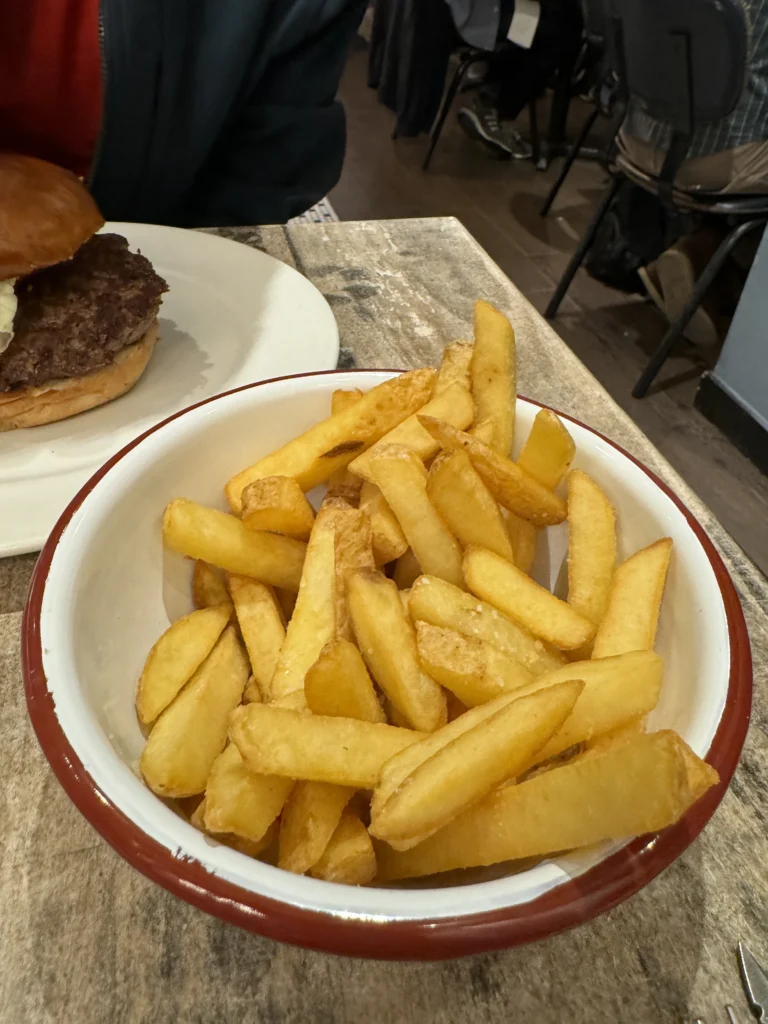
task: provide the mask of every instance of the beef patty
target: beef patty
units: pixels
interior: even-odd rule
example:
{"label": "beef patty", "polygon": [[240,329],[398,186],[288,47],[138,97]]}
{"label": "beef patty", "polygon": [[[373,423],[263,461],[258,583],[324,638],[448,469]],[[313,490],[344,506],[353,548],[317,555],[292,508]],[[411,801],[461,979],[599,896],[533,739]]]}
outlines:
{"label": "beef patty", "polygon": [[98,370],[112,362],[121,349],[139,340],[156,317],[167,283],[155,272],[148,258],[129,251],[127,239],[117,234],[98,234],[80,248],[72,259],[37,272],[17,282],[18,307],[14,321],[14,336],[7,350],[0,357],[0,392],[22,387],[42,385],[52,380],[78,376]]}

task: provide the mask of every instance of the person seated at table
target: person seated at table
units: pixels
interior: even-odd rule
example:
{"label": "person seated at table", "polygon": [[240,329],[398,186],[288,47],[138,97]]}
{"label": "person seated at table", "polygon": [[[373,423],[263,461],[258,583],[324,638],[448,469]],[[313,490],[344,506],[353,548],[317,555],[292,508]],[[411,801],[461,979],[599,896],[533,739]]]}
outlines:
{"label": "person seated at table", "polygon": [[458,112],[459,123],[468,135],[502,158],[529,159],[532,154],[531,146],[514,126],[515,120],[528,105],[542,95],[556,70],[571,56],[575,56],[581,43],[582,17],[579,0],[540,0],[539,20],[530,48],[525,48],[506,39],[514,11],[514,0],[469,0],[448,0],[460,32],[466,39],[468,23],[476,27],[472,38],[477,38],[477,27],[482,26],[489,54],[488,71],[483,84],[472,100],[464,104]]}
{"label": "person seated at table", "polygon": [[[746,73],[740,98],[733,112],[722,120],[709,122],[696,127],[686,156],[677,171],[675,185],[689,191],[762,194],[768,193],[768,0],[738,0],[749,28],[747,43]],[[660,173],[669,143],[670,126],[652,118],[636,105],[631,104],[618,137],[619,147],[628,160],[649,173],[656,175]]]}
{"label": "person seated at table", "polygon": [[[768,0],[739,0],[749,27],[746,75],[741,96],[734,110],[727,118],[696,127],[687,154],[676,173],[675,186],[692,192],[768,194]],[[729,228],[720,219],[694,233],[680,238],[639,273],[650,296],[671,323],[675,321],[691,296],[696,281]],[[734,260],[728,262],[684,332],[688,339],[701,344],[714,344],[723,336],[760,237],[756,236],[737,249]],[[619,150],[630,162],[650,174],[660,174],[669,142],[669,125],[653,119],[636,106],[631,106],[618,137]]]}
{"label": "person seated at table", "polygon": [[322,198],[339,178],[345,147],[345,117],[336,93],[348,48],[366,7],[365,0],[195,0],[162,4],[152,0],[10,0],[0,3],[0,147],[55,162],[85,177],[106,219],[197,226],[285,222]]}

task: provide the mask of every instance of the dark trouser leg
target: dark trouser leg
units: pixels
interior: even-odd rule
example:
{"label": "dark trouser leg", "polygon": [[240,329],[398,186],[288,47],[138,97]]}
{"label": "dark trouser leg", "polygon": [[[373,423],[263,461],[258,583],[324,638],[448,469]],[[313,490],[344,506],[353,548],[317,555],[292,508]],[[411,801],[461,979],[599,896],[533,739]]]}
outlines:
{"label": "dark trouser leg", "polygon": [[[499,116],[503,119],[514,120],[527,105],[542,94],[555,71],[560,67],[567,55],[578,50],[581,41],[582,19],[579,0],[541,0],[541,18],[530,50],[505,41],[500,44],[490,62],[488,78],[489,91],[495,98]],[[506,5],[502,19],[502,39],[506,37],[514,5]]]}
{"label": "dark trouser leg", "polygon": [[538,113],[535,99],[529,103],[529,111],[530,139],[532,150],[532,158],[534,166],[538,165],[540,154],[540,139],[538,123]]}
{"label": "dark trouser leg", "polygon": [[742,237],[765,224],[764,218],[741,223],[724,239],[708,263],[706,268],[700,277],[690,298],[679,317],[666,333],[632,392],[633,397],[640,398],[645,396],[651,384],[669,355],[675,343],[682,334],[728,256]]}

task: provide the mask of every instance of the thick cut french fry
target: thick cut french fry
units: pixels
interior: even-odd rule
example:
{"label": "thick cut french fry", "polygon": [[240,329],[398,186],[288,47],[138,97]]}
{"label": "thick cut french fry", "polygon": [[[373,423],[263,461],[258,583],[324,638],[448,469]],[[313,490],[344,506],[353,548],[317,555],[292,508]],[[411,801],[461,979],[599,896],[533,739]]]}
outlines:
{"label": "thick cut french fry", "polygon": [[[200,831],[205,831],[204,819],[205,805],[204,795],[202,799],[197,796],[190,799],[197,801],[197,806],[193,813],[191,814],[189,819],[191,824]],[[182,800],[176,803],[181,804]]]}
{"label": "thick cut french fry", "polygon": [[714,785],[719,781],[719,774],[712,766],[696,755],[690,747],[676,734],[670,731],[673,736],[677,736],[680,745],[679,749],[684,763],[689,789],[694,802],[699,799]]}
{"label": "thick cut french fry", "polygon": [[600,753],[613,746],[617,746],[629,739],[646,732],[646,715],[635,719],[620,727],[613,731],[598,736],[587,744],[587,748],[581,756]]}
{"label": "thick cut french fry", "polygon": [[465,552],[464,561],[465,580],[470,591],[514,619],[535,635],[563,650],[574,650],[591,640],[595,633],[595,625],[503,558],[483,548],[471,547]]}
{"label": "thick cut french fry", "polygon": [[372,722],[386,722],[385,716],[359,650],[347,639],[338,639],[323,648],[317,660],[310,668],[305,677],[305,697],[309,710],[319,715],[357,719]]}
{"label": "thick cut french fry", "polygon": [[471,388],[478,422],[488,421],[493,424],[493,433],[490,446],[505,457],[510,455],[513,440],[516,405],[516,360],[514,331],[507,317],[487,302],[479,300],[475,303],[474,316],[474,346],[471,364]]}
{"label": "thick cut french fry", "polygon": [[371,818],[371,833],[381,839],[401,842],[417,838],[422,841],[482,799],[505,780],[513,779],[531,767],[547,740],[559,730],[571,711],[583,687],[579,681],[571,680],[541,690],[513,701],[449,743],[414,770],[382,806],[376,805]]}
{"label": "thick cut french fry", "polygon": [[568,603],[577,611],[598,625],[602,620],[607,606],[610,587],[616,563],[616,536],[615,513],[605,494],[589,476],[575,469],[568,476],[568,516],[569,539],[568,564]]}
{"label": "thick cut french fry", "polygon": [[523,573],[530,574],[535,557],[538,534],[538,528],[532,523],[510,512],[506,512],[505,524],[513,551],[513,562]]}
{"label": "thick cut french fry", "polygon": [[486,419],[481,421],[477,421],[467,432],[485,444],[490,446],[494,437],[494,425],[491,419]]}
{"label": "thick cut french fry", "polygon": [[420,741],[405,748],[388,760],[382,767],[378,783],[374,790],[371,808],[372,815],[377,815],[385,804],[416,769],[453,742],[517,699],[517,695],[513,693],[506,693],[483,705],[470,709],[465,713],[435,732],[422,737]]}
{"label": "thick cut french fry", "polygon": [[382,701],[386,721],[391,725],[403,729],[411,729],[410,725],[405,716],[400,713],[386,696],[383,696]]}
{"label": "thick cut french fry", "polygon": [[650,712],[657,705],[663,678],[663,661],[653,651],[638,651],[602,659],[574,662],[560,669],[544,675],[517,691],[521,695],[574,678],[583,680],[584,689],[568,720],[541,752],[541,760],[557,755],[578,743],[589,742],[597,737],[620,729]]}
{"label": "thick cut french fry", "polygon": [[359,389],[352,389],[348,390],[338,389],[332,393],[331,400],[331,411],[332,415],[336,415],[357,404],[363,398],[363,392]]}
{"label": "thick cut french fry", "polygon": [[261,478],[248,485],[242,492],[242,521],[248,529],[271,531],[305,541],[309,538],[315,518],[314,511],[297,482],[291,478],[283,476],[274,476]]}
{"label": "thick cut french fry", "polygon": [[137,716],[143,724],[150,724],[169,705],[210,653],[228,623],[231,613],[231,605],[227,604],[196,610],[173,623],[156,642],[149,653],[139,680],[136,701]]}
{"label": "thick cut french fry", "polygon": [[595,638],[592,658],[602,658],[632,651],[653,649],[672,547],[672,539],[664,538],[637,552],[618,566],[614,572],[608,598],[608,604]]}
{"label": "thick cut french fry", "polygon": [[273,706],[299,712],[307,713],[307,707],[305,695],[303,689],[299,689],[290,692],[280,697],[275,698],[271,703]]}
{"label": "thick cut french fry", "polygon": [[328,516],[333,525],[335,540],[335,566],[336,580],[335,587],[336,605],[335,636],[350,639],[352,635],[347,603],[347,582],[351,573],[361,568],[374,568],[371,524],[369,515],[363,510],[351,507],[347,502],[340,498],[328,495],[323,503],[321,514]]}
{"label": "thick cut french fry", "polygon": [[204,820],[205,812],[205,799],[199,803],[197,808],[190,818],[190,823],[199,830],[211,836],[219,842],[251,857],[258,857],[270,846],[277,841],[279,834],[279,821],[274,821],[260,840],[256,841],[249,840],[231,833],[215,833],[206,829]]}
{"label": "thick cut french fry", "polygon": [[[359,651],[349,640],[338,638],[323,648],[318,659],[305,675],[305,696],[309,710],[317,714],[384,723],[385,717]],[[300,782],[284,815],[281,826],[279,866],[300,873],[306,872],[321,856],[354,790],[320,782]],[[344,515],[336,523],[336,569],[339,574],[339,555],[338,544],[343,535]],[[367,559],[372,562],[369,530],[367,537]],[[346,585],[344,585],[344,610],[346,614]],[[349,510],[363,516],[358,510]],[[353,523],[350,532],[355,533]]]}
{"label": "thick cut french fry", "polygon": [[533,681],[534,675],[522,663],[508,656],[490,644],[480,641],[483,647],[485,662],[485,672],[484,683],[496,685],[496,692],[510,692]]}
{"label": "thick cut french fry", "polygon": [[437,373],[434,369],[419,369],[398,376],[384,382],[365,394],[359,402],[312,427],[282,447],[233,477],[226,486],[226,492],[231,508],[238,513],[242,510],[242,490],[250,483],[263,477],[280,475],[294,478],[305,492],[324,482],[337,470],[346,467],[355,457],[420,408],[428,401]]}
{"label": "thick cut french fry", "polygon": [[184,816],[187,812],[187,807],[195,806],[193,811],[189,814],[189,821],[195,828],[201,831],[205,831],[204,821],[205,803],[204,797],[196,796],[176,801],[178,807]]}
{"label": "thick cut french fry", "polygon": [[[285,636],[281,613],[271,588],[247,577],[229,573],[228,582],[240,629],[249,657],[253,677],[263,700],[271,699],[271,684]],[[250,700],[251,691],[245,688]]]}
{"label": "thick cut french fry", "polygon": [[350,613],[359,648],[373,677],[392,703],[413,728],[428,732],[445,724],[447,714],[445,697],[439,685],[426,675],[420,665],[413,628],[405,613],[395,584],[378,571],[360,571],[350,578],[348,595]]}
{"label": "thick cut french fry", "polygon": [[[371,471],[371,461],[381,449],[390,445],[397,445],[411,451],[422,461],[427,460],[439,450],[440,445],[420,423],[414,414],[396,427],[350,463],[349,470],[370,482],[377,483]],[[419,412],[442,420],[460,429],[467,427],[472,421],[474,414],[474,406],[469,391],[458,384],[453,384],[428,402]]]}
{"label": "thick cut french fry", "polygon": [[[340,638],[324,647],[317,661],[309,670],[305,678],[305,696],[309,710],[316,714],[384,723],[386,719],[358,649],[348,640]],[[355,790],[319,782],[300,782],[284,815],[281,827],[279,866],[302,874],[318,860],[328,843],[344,807]],[[337,523],[337,542],[340,536]],[[370,557],[370,538],[367,549]]]}
{"label": "thick cut french fry", "polygon": [[328,482],[327,496],[343,500],[353,508],[358,508],[363,481],[361,478],[345,469],[334,472]]}
{"label": "thick cut french fry", "polygon": [[437,453],[432,459],[428,460],[428,463],[425,463],[425,467],[428,471],[428,476],[431,471],[439,467],[441,463],[449,459],[455,453],[441,449]]}
{"label": "thick cut french fry", "polygon": [[535,418],[529,434],[517,460],[518,465],[526,471],[548,489],[553,491],[564,477],[570,466],[576,451],[575,443],[560,419],[552,410],[542,408]]}
{"label": "thick cut french fry", "polygon": [[470,370],[473,348],[472,343],[467,341],[456,341],[447,345],[444,349],[433,390],[433,398],[454,384],[458,384],[469,391],[471,383]]}
{"label": "thick cut french fry", "polygon": [[548,771],[517,785],[503,787],[418,846],[406,852],[397,852],[382,844],[377,847],[380,881],[439,873],[456,868],[485,865],[543,855],[658,831],[675,823],[703,793],[718,781],[717,771],[696,757],[677,734],[666,731],[639,736],[599,755],[579,758],[561,767]]}
{"label": "thick cut french fry", "polygon": [[427,494],[439,514],[462,545],[479,544],[512,562],[514,557],[506,527],[497,503],[477,472],[465,452],[457,450],[435,462],[430,469],[427,485]]}
{"label": "thick cut french fry", "polygon": [[396,585],[400,591],[409,590],[415,580],[422,574],[421,566],[410,548],[396,561],[394,572],[392,577]]}
{"label": "thick cut french fry", "polygon": [[321,510],[316,519],[309,542],[295,609],[287,629],[270,685],[270,698],[274,699],[303,687],[306,672],[317,659],[324,645],[332,640],[335,632],[336,611],[335,529],[332,515]]}
{"label": "thick cut french fry", "polygon": [[339,823],[344,810],[355,792],[353,788],[312,781],[301,781],[296,783],[282,812],[279,837],[279,868],[299,874],[304,874],[317,863],[323,854]]}
{"label": "thick cut french fry", "polygon": [[288,778],[321,781],[370,790],[377,784],[383,765],[395,754],[423,737],[423,733],[382,724],[309,714],[269,705],[250,704],[236,708],[230,716],[230,735],[251,770],[258,773],[280,775]]}
{"label": "thick cut french fry", "polygon": [[417,647],[422,667],[434,680],[454,694],[467,707],[473,707],[487,702],[502,694],[530,684],[533,680],[532,674],[521,664],[477,637],[467,637],[457,632],[419,621],[416,625]]}
{"label": "thick cut french fry", "polygon": [[249,530],[235,517],[179,497],[166,506],[163,518],[163,540],[168,547],[191,558],[201,559],[228,571],[249,576],[262,582],[292,590],[298,589],[307,544],[294,539],[270,533]]}
{"label": "thick cut french fry", "polygon": [[376,873],[376,859],[371,839],[360,818],[348,808],[343,811],[341,819],[322,856],[309,872],[313,877],[341,884],[354,885],[364,885],[372,881]]}
{"label": "thick cut french fry", "polygon": [[519,662],[535,676],[564,665],[566,659],[560,652],[538,640],[492,606],[477,600],[474,596],[432,576],[422,576],[414,584],[410,591],[408,605],[411,618],[456,631],[465,636],[479,638]]}
{"label": "thick cut french fry", "polygon": [[251,674],[246,684],[243,694],[243,703],[259,703],[263,702],[263,696],[260,688],[253,674]]}
{"label": "thick cut french fry", "polygon": [[254,842],[261,840],[281,812],[294,785],[291,780],[276,776],[258,775],[248,770],[236,746],[230,743],[215,760],[206,785],[203,821],[205,830],[212,833],[229,833]]}
{"label": "thick cut french fry", "polygon": [[542,485],[516,463],[497,452],[477,438],[431,417],[419,414],[419,420],[440,443],[444,449],[463,450],[468,454],[475,468],[497,501],[510,511],[538,526],[556,525],[566,518],[567,509],[564,501]]}
{"label": "thick cut french fry", "polygon": [[194,605],[198,609],[213,607],[230,603],[230,596],[225,585],[221,573],[215,568],[202,560],[197,560],[194,567],[192,588]]}
{"label": "thick cut french fry", "polygon": [[446,695],[447,707],[447,721],[449,724],[454,721],[467,712],[468,708],[465,704],[456,697],[451,691],[447,691]]}
{"label": "thick cut french fry", "polygon": [[297,598],[297,591],[280,588],[273,588],[275,598],[280,610],[284,624],[287,624],[292,617]]}
{"label": "thick cut french fry", "polygon": [[[353,506],[357,506],[360,496],[362,481],[356,474],[351,473],[348,468],[342,468],[332,473],[328,480],[328,495],[342,498]],[[359,402],[363,394],[358,388],[349,391],[338,389],[333,392],[331,402],[331,411],[333,416],[351,407]]]}
{"label": "thick cut french fry", "polygon": [[234,625],[224,630],[212,651],[177,697],[165,710],[154,725],[140,759],[140,770],[150,788],[160,796],[180,798],[202,793],[205,789],[212,765],[225,746],[229,714],[240,702],[249,674],[249,667],[246,655],[237,638]]}
{"label": "thick cut french fry", "polygon": [[426,471],[417,455],[402,446],[388,445],[377,450],[368,468],[387,503],[395,515],[416,558],[423,570],[458,586],[463,586],[461,548],[430,500],[427,493]]}
{"label": "thick cut french fry", "polygon": [[254,858],[259,858],[268,863],[272,863],[268,855],[271,847],[276,847],[279,834],[279,821],[275,821],[260,840],[255,842],[230,834],[223,835],[219,834],[213,836],[219,841],[245,855]]}
{"label": "thick cut french fry", "polygon": [[379,488],[367,481],[363,481],[360,497],[360,508],[368,514],[371,522],[373,554],[376,566],[381,566],[400,557],[408,549],[408,542],[394,514],[387,504]]}

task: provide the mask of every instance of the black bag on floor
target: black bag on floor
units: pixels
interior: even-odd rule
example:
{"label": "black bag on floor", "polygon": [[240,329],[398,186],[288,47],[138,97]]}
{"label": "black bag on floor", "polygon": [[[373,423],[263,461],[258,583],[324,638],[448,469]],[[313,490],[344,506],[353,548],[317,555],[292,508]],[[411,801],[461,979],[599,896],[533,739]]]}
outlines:
{"label": "black bag on floor", "polygon": [[659,198],[626,180],[620,188],[601,225],[583,264],[590,275],[611,287],[630,293],[643,292],[644,288],[637,273],[638,269],[652,262],[681,236],[695,229],[696,219],[690,214],[666,207]]}

